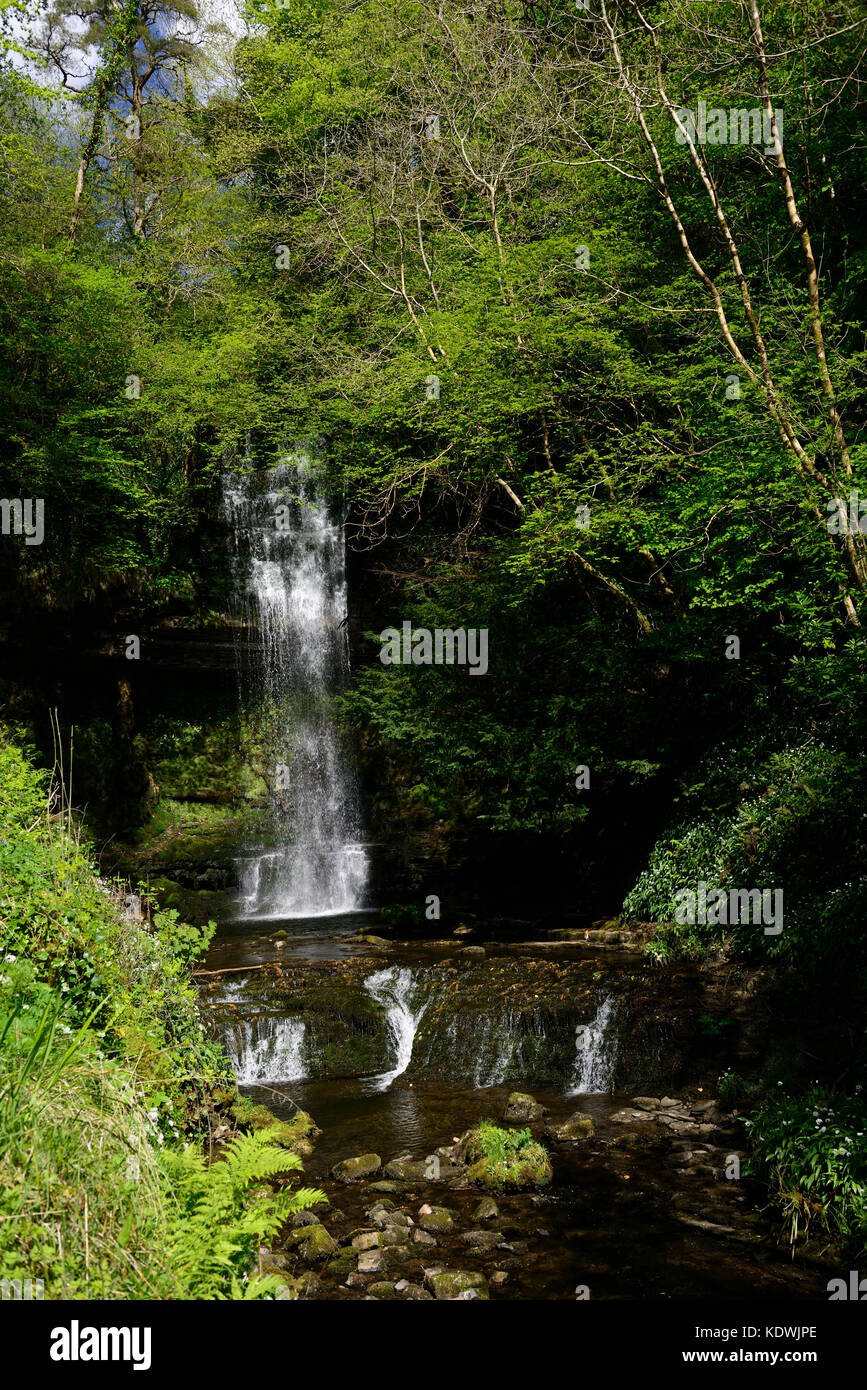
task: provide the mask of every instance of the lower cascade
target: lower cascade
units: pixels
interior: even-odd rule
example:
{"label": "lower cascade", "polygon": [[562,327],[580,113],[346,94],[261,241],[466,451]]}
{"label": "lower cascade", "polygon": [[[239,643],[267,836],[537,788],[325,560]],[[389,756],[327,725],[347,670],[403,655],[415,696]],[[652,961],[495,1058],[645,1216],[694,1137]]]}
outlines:
{"label": "lower cascade", "polygon": [[228,1036],[227,1044],[237,1081],[240,1085],[252,1085],[300,1080],[306,1075],[303,1053],[305,1034],[305,1022],[297,1017],[279,1018],[259,1016],[239,1023]]}
{"label": "lower cascade", "polygon": [[613,1028],[615,1008],[612,996],[606,996],[592,1021],[578,1024],[576,1028],[576,1053],[572,1083],[568,1093],[572,1095],[599,1094],[611,1090],[614,1064],[617,1050],[617,1040]]}
{"label": "lower cascade", "polygon": [[386,1023],[395,1048],[395,1067],[375,1078],[375,1089],[384,1091],[391,1085],[395,1078],[405,1072],[410,1064],[416,1032],[427,1005],[427,1000],[414,1010],[411,1002],[416,983],[412,970],[408,968],[390,967],[377,972],[365,980],[365,987],[372,998],[386,1007]]}

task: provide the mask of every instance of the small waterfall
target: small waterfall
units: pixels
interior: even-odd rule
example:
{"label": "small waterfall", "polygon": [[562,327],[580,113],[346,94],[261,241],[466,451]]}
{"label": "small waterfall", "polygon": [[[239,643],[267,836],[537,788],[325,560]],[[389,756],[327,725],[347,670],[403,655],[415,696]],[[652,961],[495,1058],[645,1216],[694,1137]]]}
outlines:
{"label": "small waterfall", "polygon": [[568,1095],[599,1094],[610,1091],[617,1048],[617,1040],[612,1028],[615,1009],[613,998],[609,996],[604,999],[591,1022],[577,1025],[575,1032],[576,1045],[573,1078]]}
{"label": "small waterfall", "polygon": [[239,1023],[227,1037],[227,1047],[239,1085],[251,1085],[304,1079],[306,1073],[303,1055],[305,1022],[297,1017],[282,1018],[260,1016]]}
{"label": "small waterfall", "polygon": [[411,1003],[416,983],[412,971],[408,968],[390,967],[375,973],[365,980],[365,987],[371,997],[386,1008],[386,1022],[395,1050],[395,1066],[389,1071],[374,1079],[375,1090],[387,1090],[395,1078],[407,1070],[412,1056],[414,1038],[428,1001],[414,1010]]}
{"label": "small waterfall", "polygon": [[321,458],[314,448],[303,446],[271,468],[228,474],[224,480],[224,509],[233,540],[235,590],[245,609],[246,628],[254,644],[252,681],[244,704],[257,707],[263,701],[259,743],[263,744],[275,849],[247,858],[240,867],[240,918],[321,916],[357,910],[361,905],[369,867],[360,839],[360,815],[352,766],[341,746],[330,697],[345,681],[349,669],[343,525],[332,517],[332,502],[324,481]]}

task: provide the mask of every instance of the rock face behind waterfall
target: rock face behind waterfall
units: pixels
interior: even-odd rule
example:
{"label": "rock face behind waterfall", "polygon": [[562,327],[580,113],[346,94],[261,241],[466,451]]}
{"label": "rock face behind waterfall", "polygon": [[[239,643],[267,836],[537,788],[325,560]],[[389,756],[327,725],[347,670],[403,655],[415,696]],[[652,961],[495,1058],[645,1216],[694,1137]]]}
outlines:
{"label": "rock face behind waterfall", "polygon": [[341,740],[331,696],[344,685],[348,674],[347,609],[343,530],[326,483],[322,457],[314,448],[300,447],[272,468],[233,471],[224,479],[224,505],[233,545],[233,579],[237,605],[243,610],[249,642],[238,646],[243,703],[257,714],[256,742],[264,749],[263,776],[269,788],[273,846],[245,857],[240,864],[240,917],[310,916],[351,911],[362,905],[368,870],[367,856],[361,843],[360,812],[351,756]]}

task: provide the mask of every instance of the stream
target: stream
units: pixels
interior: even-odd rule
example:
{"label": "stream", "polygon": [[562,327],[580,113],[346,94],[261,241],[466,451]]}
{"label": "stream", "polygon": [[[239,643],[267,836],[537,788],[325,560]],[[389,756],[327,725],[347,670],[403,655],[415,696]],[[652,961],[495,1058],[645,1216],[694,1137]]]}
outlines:
{"label": "stream", "polygon": [[[735,1046],[701,1035],[707,981],[698,967],[659,968],[643,956],[627,934],[529,923],[524,940],[503,940],[496,925],[476,920],[439,940],[382,941],[368,890],[371,849],[366,843],[352,755],[333,713],[332,696],[349,683],[343,533],[316,448],[300,445],[275,468],[256,470],[249,459],[224,479],[224,506],[231,529],[233,588],[254,656],[239,651],[239,698],[259,714],[253,738],[269,789],[269,830],[261,843],[238,845],[237,893],[199,973],[202,1009],[212,1034],[224,1041],[242,1092],[286,1121],[306,1110],[321,1131],[304,1162],[305,1180],[323,1186],[331,1204],[322,1215],[329,1255],[275,1254],[280,1267],[302,1272],[303,1296],[335,1299],[395,1296],[428,1297],[433,1267],[482,1274],[495,1298],[713,1298],[821,1296],[822,1273],[793,1264],[774,1242],[747,1180],[728,1180],[725,1169],[744,1157],[744,1136],[735,1116],[715,1105],[717,1077],[736,1057]],[[554,1174],[549,1186],[497,1196],[496,1240],[472,1231],[480,1193],[452,1171],[447,1180],[400,1164],[427,1163],[483,1118],[501,1123],[511,1092],[529,1093],[541,1108],[533,1134],[547,1134]],[[360,1182],[341,1182],[331,1171],[346,1159],[376,1154],[376,1169]],[[406,1238],[395,1267],[369,1226],[388,1222]],[[578,1113],[591,1120],[579,1143],[548,1132]],[[439,1235],[420,1231],[424,1203],[448,1207]],[[396,1217],[376,1211],[386,1192]]]}

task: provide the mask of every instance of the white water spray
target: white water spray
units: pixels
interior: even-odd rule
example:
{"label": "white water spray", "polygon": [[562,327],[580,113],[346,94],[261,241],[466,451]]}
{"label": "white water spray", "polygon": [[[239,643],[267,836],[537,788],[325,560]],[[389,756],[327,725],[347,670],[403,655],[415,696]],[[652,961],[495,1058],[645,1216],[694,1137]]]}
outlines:
{"label": "white water spray", "polygon": [[231,1057],[238,1084],[250,1085],[301,1080],[306,1074],[303,1053],[305,1022],[297,1017],[272,1019],[265,1017],[257,1017],[240,1023],[227,1038],[227,1048]]}
{"label": "white water spray", "polygon": [[406,1071],[410,1063],[417,1028],[427,1006],[427,1000],[414,1010],[411,1003],[415,985],[413,973],[409,968],[390,967],[375,973],[365,980],[365,987],[372,997],[386,1008],[386,1024],[395,1049],[395,1064],[392,1069],[373,1079],[375,1090],[386,1091],[395,1078]]}
{"label": "white water spray", "polygon": [[615,1009],[613,999],[609,996],[604,999],[592,1021],[576,1026],[576,1051],[572,1083],[568,1095],[599,1094],[610,1091],[617,1048],[617,1039],[612,1027]]}
{"label": "white water spray", "polygon": [[251,694],[263,696],[261,737],[267,753],[263,774],[269,787],[272,826],[277,847],[244,860],[240,874],[240,918],[321,916],[357,910],[362,904],[368,872],[368,859],[360,838],[360,814],[353,770],[340,742],[330,697],[345,681],[349,667],[343,525],[333,519],[330,498],[323,482],[321,458],[313,448],[300,448],[271,469],[229,474],[224,481],[224,506],[233,539],[236,591],[243,599],[248,630],[254,644]]}

